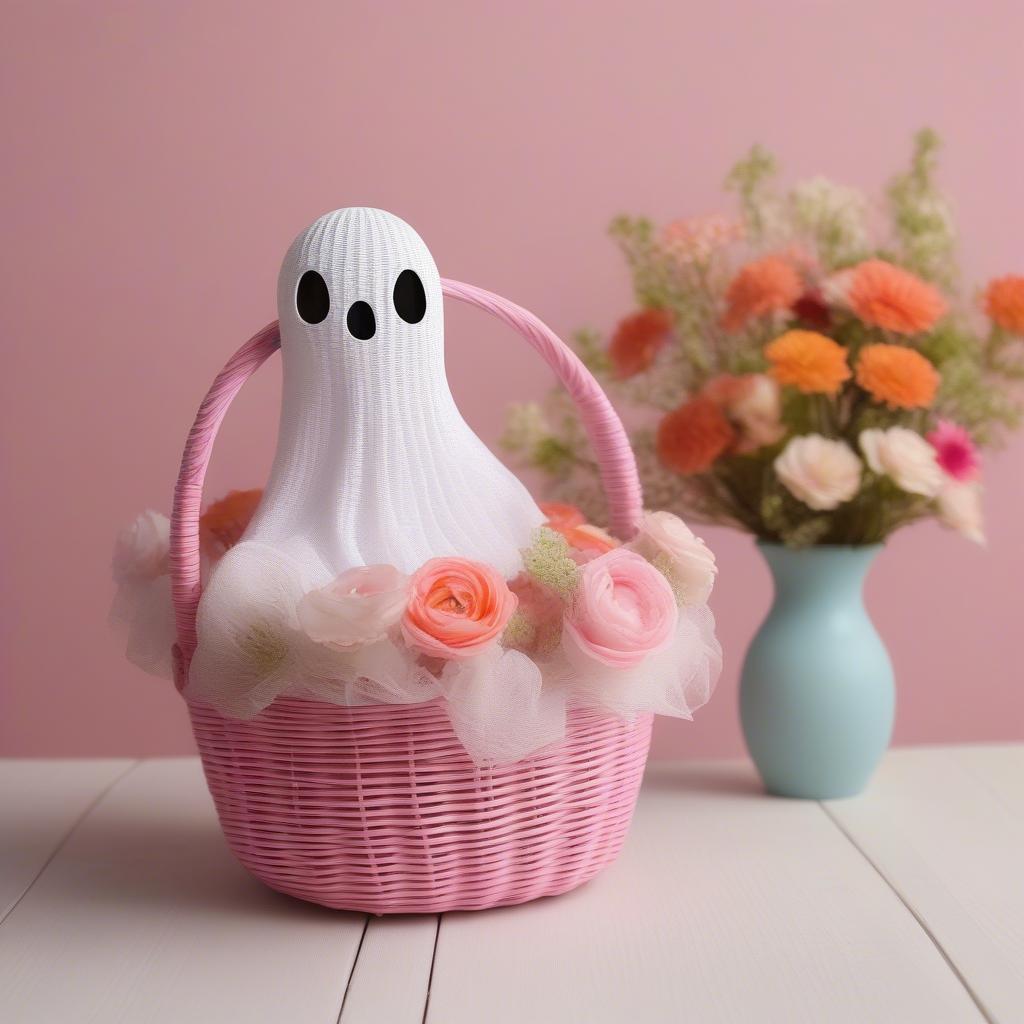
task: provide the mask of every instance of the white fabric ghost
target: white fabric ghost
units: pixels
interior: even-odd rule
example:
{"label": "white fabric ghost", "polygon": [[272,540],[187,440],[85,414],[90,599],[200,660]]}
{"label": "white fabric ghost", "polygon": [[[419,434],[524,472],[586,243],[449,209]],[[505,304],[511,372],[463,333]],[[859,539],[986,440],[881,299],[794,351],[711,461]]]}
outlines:
{"label": "white fabric ghost", "polygon": [[323,215],[294,241],[283,262],[277,286],[283,373],[283,396],[276,458],[260,505],[243,538],[216,566],[199,606],[198,647],[190,670],[190,692],[210,698],[234,676],[234,714],[243,713],[237,697],[253,692],[252,715],[272,700],[275,687],[251,676],[249,631],[253,609],[264,608],[257,647],[264,650],[266,624],[280,615],[283,631],[292,630],[282,598],[322,585],[352,566],[384,563],[410,574],[431,557],[454,554],[489,563],[509,578],[521,569],[520,552],[544,517],[521,483],[486,447],[463,420],[450,391],[444,367],[444,321],[440,277],[430,253],[414,230],[395,216],[375,209],[349,208]]}

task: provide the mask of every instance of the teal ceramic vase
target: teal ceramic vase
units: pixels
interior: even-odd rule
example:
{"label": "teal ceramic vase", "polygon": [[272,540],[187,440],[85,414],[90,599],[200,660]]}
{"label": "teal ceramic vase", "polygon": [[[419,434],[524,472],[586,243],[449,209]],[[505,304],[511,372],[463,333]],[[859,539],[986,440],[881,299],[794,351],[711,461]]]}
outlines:
{"label": "teal ceramic vase", "polygon": [[748,749],[769,792],[790,797],[825,799],[853,796],[864,788],[888,745],[894,717],[895,694],[893,668],[887,651],[863,604],[863,583],[881,545],[857,547],[824,546],[793,550],[778,545],[758,543],[774,577],[775,597],[771,610],[752,641],[743,666],[740,688],[741,721]]}

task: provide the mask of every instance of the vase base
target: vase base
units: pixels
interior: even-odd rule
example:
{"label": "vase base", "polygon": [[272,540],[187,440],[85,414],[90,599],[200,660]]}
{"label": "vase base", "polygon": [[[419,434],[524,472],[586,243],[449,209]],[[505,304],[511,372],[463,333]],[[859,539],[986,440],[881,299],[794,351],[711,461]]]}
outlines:
{"label": "vase base", "polygon": [[762,781],[765,791],[768,795],[782,798],[820,801],[853,798],[864,792],[869,780],[859,781],[853,784],[821,785],[807,785],[788,783],[780,781],[771,781],[762,777]]}

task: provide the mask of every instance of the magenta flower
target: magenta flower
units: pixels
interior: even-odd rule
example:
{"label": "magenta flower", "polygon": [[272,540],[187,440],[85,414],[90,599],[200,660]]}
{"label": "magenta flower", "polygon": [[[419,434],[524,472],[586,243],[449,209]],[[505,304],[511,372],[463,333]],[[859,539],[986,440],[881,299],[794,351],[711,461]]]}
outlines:
{"label": "magenta flower", "polygon": [[927,435],[927,439],[936,452],[936,459],[939,465],[950,478],[961,482],[971,480],[977,476],[980,468],[980,456],[966,429],[947,420],[940,420],[935,428]]}

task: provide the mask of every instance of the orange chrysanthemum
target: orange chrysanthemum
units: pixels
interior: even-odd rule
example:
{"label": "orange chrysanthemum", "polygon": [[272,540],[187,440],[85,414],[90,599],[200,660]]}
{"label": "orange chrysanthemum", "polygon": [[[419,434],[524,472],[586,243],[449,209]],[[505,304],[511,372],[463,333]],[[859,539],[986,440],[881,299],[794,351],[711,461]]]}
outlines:
{"label": "orange chrysanthemum", "polygon": [[730,284],[725,295],[726,309],[721,319],[721,327],[730,332],[739,330],[752,318],[776,311],[790,308],[801,296],[803,288],[799,275],[790,262],[780,256],[768,256],[744,266]]}
{"label": "orange chrysanthemum", "polygon": [[623,319],[619,324],[611,340],[608,352],[613,367],[618,377],[629,378],[649,368],[658,353],[670,339],[673,320],[669,312],[659,309],[645,309]]}
{"label": "orange chrysanthemum", "polygon": [[767,345],[764,351],[767,358],[772,365],[768,373],[780,384],[794,386],[806,394],[820,393],[835,396],[843,383],[852,376],[847,361],[847,350],[835,341],[817,332],[801,330],[790,330]]}
{"label": "orange chrysanthemum", "polygon": [[688,475],[705,471],[726,451],[733,445],[736,439],[735,431],[718,405],[708,397],[700,396],[668,413],[659,423],[656,439],[657,453],[663,464],[679,473]]}
{"label": "orange chrysanthemum", "polygon": [[886,261],[874,259],[862,262],[853,269],[846,298],[855,315],[864,322],[901,334],[909,335],[928,330],[943,316],[947,309],[946,302],[938,290],[913,274]]}
{"label": "orange chrysanthemum", "polygon": [[263,494],[261,488],[242,491],[231,491],[223,498],[211,504],[202,515],[199,522],[200,544],[203,552],[209,559],[216,559],[220,557],[240,540]]}
{"label": "orange chrysanthemum", "polygon": [[933,365],[917,351],[900,345],[874,344],[861,349],[856,368],[856,382],[878,402],[883,402],[893,408],[909,409],[929,407],[934,399],[941,377]]}
{"label": "orange chrysanthemum", "polygon": [[992,281],[986,290],[985,297],[985,310],[990,319],[999,326],[1013,334],[1024,336],[1024,276],[1010,275]]}

